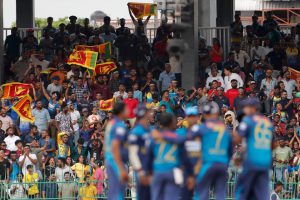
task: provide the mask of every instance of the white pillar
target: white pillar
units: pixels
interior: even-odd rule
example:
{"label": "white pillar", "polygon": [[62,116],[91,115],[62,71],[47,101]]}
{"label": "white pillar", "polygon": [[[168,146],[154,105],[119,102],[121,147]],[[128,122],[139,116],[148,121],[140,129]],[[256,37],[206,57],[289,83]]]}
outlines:
{"label": "white pillar", "polygon": [[4,40],[3,33],[4,32],[3,25],[3,0],[0,0],[0,84],[2,84],[4,80],[3,81],[4,73],[4,58],[3,60],[4,49],[3,38]]}
{"label": "white pillar", "polygon": [[217,9],[217,1],[215,0],[198,0],[199,7],[199,26],[204,27],[216,27]]}

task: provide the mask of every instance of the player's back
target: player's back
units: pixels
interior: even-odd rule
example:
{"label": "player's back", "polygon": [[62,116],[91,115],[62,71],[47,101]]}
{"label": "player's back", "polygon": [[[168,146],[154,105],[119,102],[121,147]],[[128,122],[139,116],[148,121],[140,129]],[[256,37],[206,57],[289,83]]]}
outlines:
{"label": "player's back", "polygon": [[164,136],[168,136],[163,139],[160,139],[154,140],[151,142],[151,146],[153,153],[154,159],[153,164],[153,168],[154,172],[169,172],[173,169],[180,166],[180,152],[182,149],[180,148],[184,147],[180,144],[174,142],[178,136],[176,133],[172,132],[163,132]]}
{"label": "player's back", "polygon": [[272,151],[271,147],[272,143],[272,132],[273,128],[272,124],[270,120],[264,116],[260,115],[254,115],[250,116],[245,116],[239,127],[238,134],[246,139],[246,149],[244,159],[244,166],[248,168],[262,170],[267,170],[271,167],[272,157]]}
{"label": "player's back", "polygon": [[202,124],[203,125],[193,127],[192,130],[194,132],[194,136],[197,137],[197,136],[201,137],[202,151],[202,158],[204,164],[207,163],[217,163],[228,164],[231,155],[232,147],[232,139],[229,132],[228,132],[224,123],[218,120],[209,120]]}
{"label": "player's back", "polygon": [[121,149],[123,163],[128,161],[128,150],[126,149],[127,143],[126,145],[127,129],[126,125],[124,122],[117,119],[113,119],[107,124],[105,134],[105,161],[111,164],[115,164],[112,153],[112,143],[114,139],[117,139],[121,141],[122,142]]}

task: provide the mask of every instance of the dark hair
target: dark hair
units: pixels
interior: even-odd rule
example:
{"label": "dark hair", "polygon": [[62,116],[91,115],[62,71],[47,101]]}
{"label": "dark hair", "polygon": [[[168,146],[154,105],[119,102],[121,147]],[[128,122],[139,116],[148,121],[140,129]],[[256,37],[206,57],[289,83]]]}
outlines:
{"label": "dark hair", "polygon": [[60,160],[64,165],[66,163],[66,159],[62,157],[60,157],[56,160]]}
{"label": "dark hair", "polygon": [[79,138],[77,142],[79,144],[84,144],[84,139],[83,138]]}
{"label": "dark hair", "polygon": [[61,110],[63,110],[66,106],[67,108],[67,105],[64,101],[61,106]]}
{"label": "dark hair", "polygon": [[172,114],[168,113],[162,113],[160,117],[160,125],[167,128],[168,127],[172,124],[174,116]]}
{"label": "dark hair", "polygon": [[22,143],[22,144],[24,143],[20,140],[16,140],[15,143],[16,146],[18,143]]}
{"label": "dark hair", "polygon": [[118,102],[114,104],[113,109],[112,111],[113,115],[118,115],[122,113],[125,109],[126,107],[125,103],[122,102]]}
{"label": "dark hair", "polygon": [[232,70],[232,66],[228,65],[223,68],[229,71],[232,72],[233,68]]}
{"label": "dark hair", "polygon": [[278,180],[275,184],[275,188],[279,186],[283,186],[283,183],[279,181]]}
{"label": "dark hair", "polygon": [[166,92],[170,93],[169,92],[168,90],[164,90],[163,92],[162,90],[161,96],[163,96]]}
{"label": "dark hair", "polygon": [[35,125],[30,125],[30,130],[37,129],[37,126]]}

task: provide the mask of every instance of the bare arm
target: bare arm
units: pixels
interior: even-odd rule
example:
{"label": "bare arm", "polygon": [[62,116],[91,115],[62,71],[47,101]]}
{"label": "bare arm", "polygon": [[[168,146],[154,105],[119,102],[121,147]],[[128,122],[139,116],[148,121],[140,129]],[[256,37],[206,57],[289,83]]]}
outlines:
{"label": "bare arm", "polygon": [[134,24],[136,21],[136,20],[131,11],[129,5],[128,6],[129,14]]}
{"label": "bare arm", "polygon": [[44,83],[42,82],[41,81],[42,85],[41,83],[42,87],[42,91],[45,97],[49,102],[50,98],[50,97],[44,86]]}

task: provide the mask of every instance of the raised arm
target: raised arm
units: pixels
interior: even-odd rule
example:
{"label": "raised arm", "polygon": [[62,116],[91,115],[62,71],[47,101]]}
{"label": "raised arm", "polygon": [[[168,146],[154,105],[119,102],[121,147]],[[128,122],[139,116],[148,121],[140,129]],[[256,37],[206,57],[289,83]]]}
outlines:
{"label": "raised arm", "polygon": [[50,97],[44,86],[44,82],[41,82],[42,87],[42,91],[45,97],[49,102],[50,98]]}
{"label": "raised arm", "polygon": [[136,21],[136,20],[132,13],[130,9],[129,4],[128,5],[129,14],[134,24]]}

